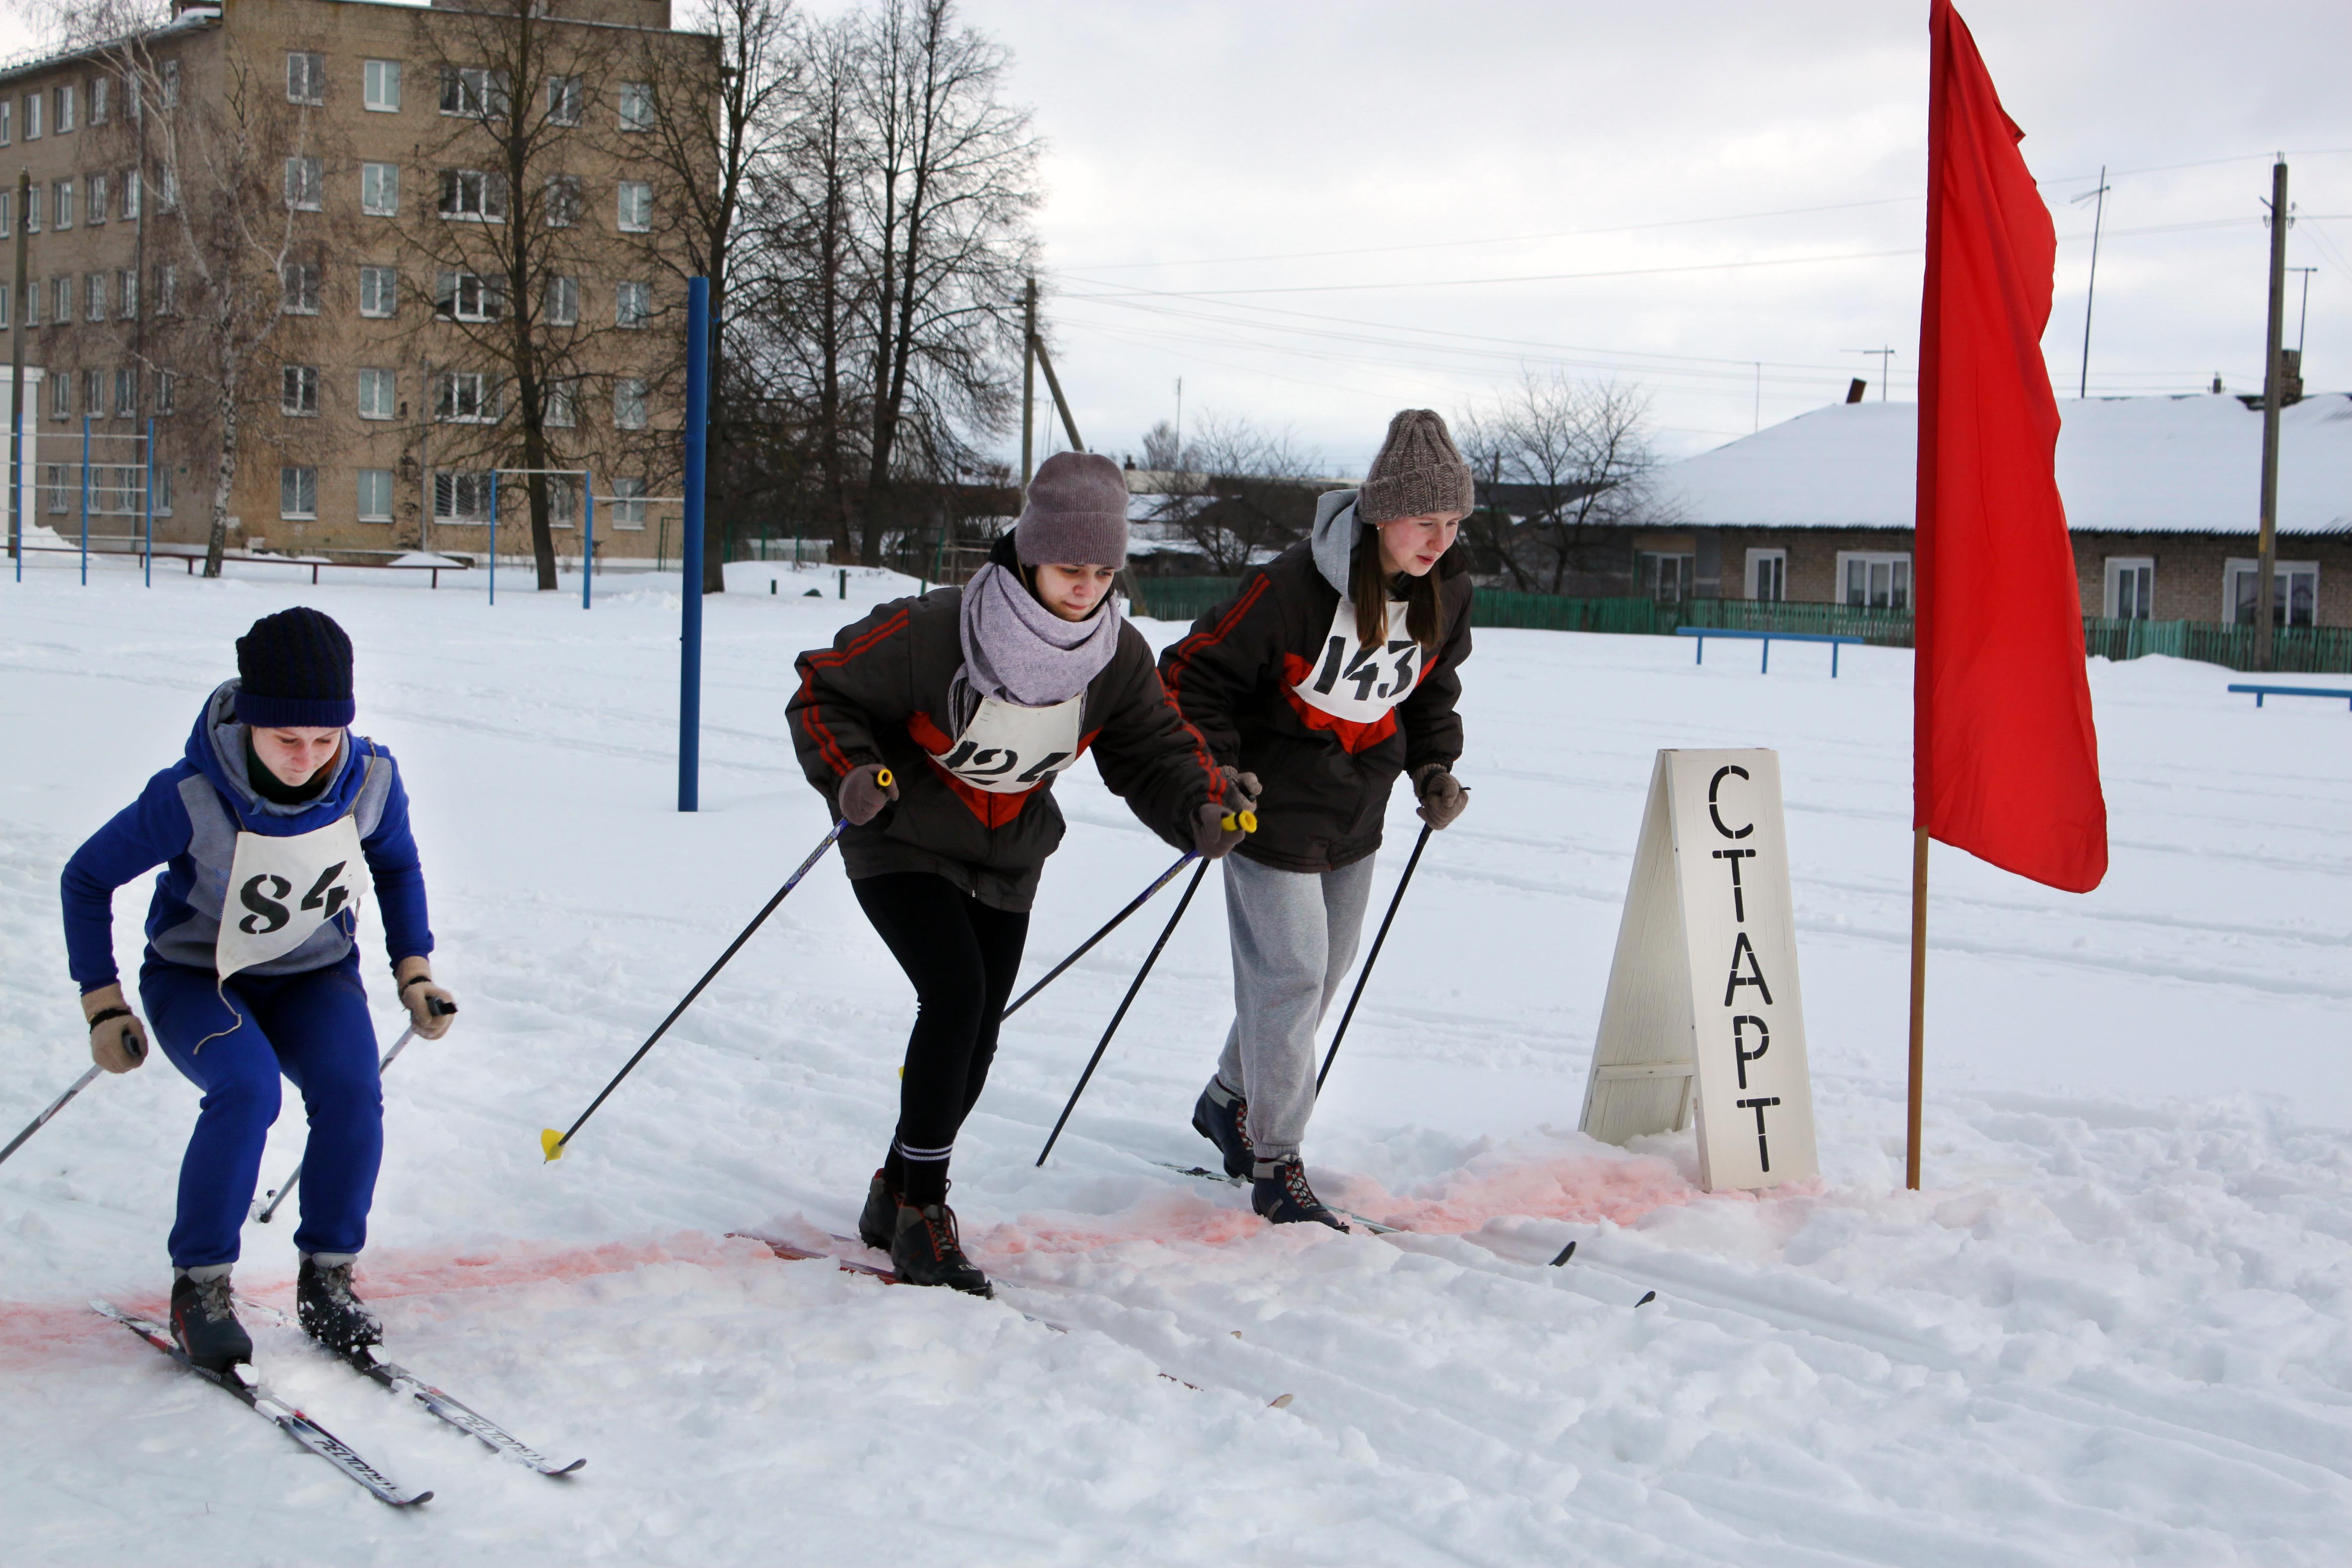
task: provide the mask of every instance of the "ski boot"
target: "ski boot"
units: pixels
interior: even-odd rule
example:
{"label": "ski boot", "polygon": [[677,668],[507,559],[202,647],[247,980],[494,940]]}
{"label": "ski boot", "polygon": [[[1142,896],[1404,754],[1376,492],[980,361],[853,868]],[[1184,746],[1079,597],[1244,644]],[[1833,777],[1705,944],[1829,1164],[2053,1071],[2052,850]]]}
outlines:
{"label": "ski boot", "polygon": [[1252,1142],[1246,1129],[1246,1100],[1229,1093],[1222,1103],[1218,1098],[1223,1083],[1213,1082],[1197,1099],[1191,1125],[1220,1150],[1225,1176],[1237,1180],[1251,1176],[1255,1163]]}
{"label": "ski boot", "polygon": [[1270,1161],[1255,1162],[1252,1205],[1255,1212],[1275,1225],[1316,1221],[1345,1233],[1351,1228],[1317,1196],[1309,1184],[1300,1157],[1294,1155]]}
{"label": "ski boot", "polygon": [[231,1266],[224,1264],[175,1270],[168,1313],[173,1338],[194,1366],[217,1375],[226,1375],[232,1365],[250,1363],[253,1352],[252,1339],[235,1315],[230,1283]]}
{"label": "ski boot", "polygon": [[382,1342],[382,1323],[353,1293],[352,1279],[354,1258],[351,1254],[304,1254],[299,1264],[297,1285],[298,1319],[304,1332],[326,1348],[347,1356],[364,1347]]}
{"label": "ski boot", "polygon": [[912,1285],[944,1286],[983,1297],[992,1297],[992,1287],[983,1273],[961,1252],[955,1213],[942,1203],[919,1206],[903,1204],[897,1210],[897,1225],[889,1250],[899,1281]]}
{"label": "ski boot", "polygon": [[869,1247],[885,1252],[890,1251],[898,1223],[898,1198],[888,1187],[885,1171],[877,1169],[871,1181],[868,1193],[857,1226],[858,1237]]}

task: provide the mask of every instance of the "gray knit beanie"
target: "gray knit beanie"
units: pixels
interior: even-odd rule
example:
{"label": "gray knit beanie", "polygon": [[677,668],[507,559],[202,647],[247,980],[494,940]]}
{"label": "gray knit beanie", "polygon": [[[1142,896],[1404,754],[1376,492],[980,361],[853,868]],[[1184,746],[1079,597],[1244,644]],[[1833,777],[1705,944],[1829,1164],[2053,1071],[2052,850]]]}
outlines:
{"label": "gray knit beanie", "polygon": [[1437,412],[1424,409],[1407,409],[1395,414],[1356,501],[1358,518],[1366,524],[1376,525],[1402,518],[1449,512],[1468,513],[1475,504],[1472,474]]}
{"label": "gray knit beanie", "polygon": [[1118,568],[1125,565],[1129,539],[1127,483],[1121,468],[1108,457],[1082,452],[1059,452],[1048,458],[1037,470],[1029,486],[1014,531],[1016,556],[1023,565],[1086,563]]}

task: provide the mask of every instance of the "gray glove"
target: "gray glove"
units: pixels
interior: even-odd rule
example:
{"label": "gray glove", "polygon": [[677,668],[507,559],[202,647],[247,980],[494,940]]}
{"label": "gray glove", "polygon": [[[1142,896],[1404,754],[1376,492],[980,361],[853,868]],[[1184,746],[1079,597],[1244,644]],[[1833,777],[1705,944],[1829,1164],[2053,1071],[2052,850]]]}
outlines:
{"label": "gray glove", "polygon": [[1229,809],[1233,803],[1210,802],[1198,806],[1194,816],[1193,828],[1196,852],[1206,859],[1220,859],[1247,837],[1247,829],[1241,825],[1238,806]]}
{"label": "gray glove", "polygon": [[1416,795],[1420,803],[1416,815],[1433,828],[1443,830],[1459,817],[1466,806],[1466,792],[1444,763],[1429,763],[1414,772]]}
{"label": "gray glove", "polygon": [[842,777],[837,787],[837,798],[841,816],[853,826],[861,826],[872,819],[888,804],[899,798],[899,791],[887,768],[877,763],[861,765]]}
{"label": "gray glove", "polygon": [[1228,783],[1226,804],[1233,812],[1253,811],[1263,794],[1261,782],[1256,774],[1240,770],[1230,765],[1222,765],[1221,770]]}

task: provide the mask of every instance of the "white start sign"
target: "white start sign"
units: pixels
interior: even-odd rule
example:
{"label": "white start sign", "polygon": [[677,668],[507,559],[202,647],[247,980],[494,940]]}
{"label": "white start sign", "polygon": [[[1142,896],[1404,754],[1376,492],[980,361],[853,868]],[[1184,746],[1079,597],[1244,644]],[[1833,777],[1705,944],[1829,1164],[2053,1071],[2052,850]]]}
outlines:
{"label": "white start sign", "polygon": [[328,826],[299,835],[281,837],[240,831],[237,835],[215,948],[215,972],[221,979],[295,951],[326,921],[359,907],[364,866],[356,820],[347,813]]}
{"label": "white start sign", "polygon": [[1356,610],[1351,601],[1343,597],[1339,604],[1330,628],[1309,672],[1291,689],[1305,703],[1333,717],[1360,724],[1375,723],[1412,692],[1423,673],[1422,648],[1404,630],[1408,606],[1401,602],[1388,605],[1387,637],[1382,647],[1368,647],[1357,640]]}
{"label": "white start sign", "polygon": [[1084,693],[1058,704],[1033,708],[986,698],[947,752],[934,755],[934,761],[946,772],[975,788],[996,794],[1021,794],[1035,787],[1051,774],[1070,767],[1077,755],[1082,739]]}
{"label": "white start sign", "polygon": [[1661,751],[1657,756],[1595,1046],[1581,1126],[1608,1143],[1696,1124],[1702,1187],[1755,1189],[1814,1175],[1818,1169],[1777,753],[1762,750]]}

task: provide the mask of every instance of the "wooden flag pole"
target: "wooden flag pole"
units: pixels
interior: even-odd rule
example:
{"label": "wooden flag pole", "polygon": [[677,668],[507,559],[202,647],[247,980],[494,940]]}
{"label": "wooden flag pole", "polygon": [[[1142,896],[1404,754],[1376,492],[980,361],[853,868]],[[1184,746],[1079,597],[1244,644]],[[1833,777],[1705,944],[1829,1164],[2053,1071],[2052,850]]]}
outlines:
{"label": "wooden flag pole", "polygon": [[1917,1191],[1921,1184],[1921,1130],[1923,1105],[1925,990],[1927,942],[1927,900],[1929,833],[1925,826],[1915,828],[1912,898],[1908,1095],[1906,1155],[1906,1189]]}

